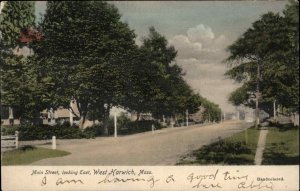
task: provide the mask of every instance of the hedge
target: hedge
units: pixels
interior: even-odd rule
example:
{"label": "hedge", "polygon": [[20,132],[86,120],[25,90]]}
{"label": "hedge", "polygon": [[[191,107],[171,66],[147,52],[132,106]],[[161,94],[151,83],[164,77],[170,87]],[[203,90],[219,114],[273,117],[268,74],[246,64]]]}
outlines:
{"label": "hedge", "polygon": [[[1,128],[1,135],[11,135],[15,134],[15,131],[19,131],[19,140],[42,140],[51,139],[53,135],[58,139],[73,139],[90,138],[94,138],[97,136],[102,136],[102,125],[96,125],[87,128],[83,130],[79,129],[79,127],[75,126],[71,126],[67,124],[51,126],[49,125],[38,125],[24,124],[26,125],[14,126],[7,126]],[[155,129],[159,129],[164,128],[161,124],[156,121],[152,120],[136,121],[132,121],[125,119],[120,118],[118,121],[118,135],[126,135],[144,132],[152,130],[152,125],[154,125]],[[114,134],[114,124],[112,119],[109,119],[108,125],[109,135]]]}
{"label": "hedge", "polygon": [[57,125],[53,126],[47,125],[32,125],[26,124],[27,125],[1,127],[1,135],[11,135],[15,134],[15,131],[19,131],[19,140],[40,140],[51,139],[53,135],[54,137],[55,135],[57,139],[74,139],[89,138],[93,138],[97,135],[91,131],[80,130],[79,128],[75,126]]}

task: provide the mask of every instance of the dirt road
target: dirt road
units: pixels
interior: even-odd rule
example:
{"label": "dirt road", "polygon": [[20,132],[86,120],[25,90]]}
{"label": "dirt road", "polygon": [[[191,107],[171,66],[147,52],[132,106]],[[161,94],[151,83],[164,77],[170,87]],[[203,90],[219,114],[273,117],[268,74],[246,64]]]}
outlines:
{"label": "dirt road", "polygon": [[[86,140],[57,140],[57,149],[68,151],[73,153],[64,157],[44,159],[36,162],[30,165],[173,165],[177,163],[180,157],[192,150],[198,149],[202,146],[215,141],[220,137],[224,138],[241,131],[250,126],[249,124],[231,121],[228,121],[221,124],[215,124],[203,126],[195,126],[171,128],[164,129],[153,132],[155,133],[150,132],[114,138],[115,137],[101,137],[94,139]],[[44,147],[50,147],[51,145],[46,146]]]}

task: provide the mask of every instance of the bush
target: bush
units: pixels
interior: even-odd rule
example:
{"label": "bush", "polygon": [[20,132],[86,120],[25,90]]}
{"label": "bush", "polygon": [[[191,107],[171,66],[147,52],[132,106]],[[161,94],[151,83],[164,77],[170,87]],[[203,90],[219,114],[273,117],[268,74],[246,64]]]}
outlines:
{"label": "bush", "polygon": [[126,134],[130,134],[144,132],[153,130],[152,129],[152,125],[154,125],[155,129],[156,130],[164,128],[159,122],[152,120],[143,120],[141,121],[131,121],[127,123],[124,130],[122,131]]}
{"label": "bush", "polygon": [[89,138],[93,138],[97,135],[92,131],[80,130],[78,127],[74,126],[68,126],[68,124],[57,125],[53,126],[47,125],[36,125],[24,124],[24,125],[8,127],[3,127],[1,130],[1,135],[11,135],[15,134],[15,131],[19,131],[19,140],[40,140],[51,139],[53,135],[54,137],[55,135],[57,139],[72,139]]}
{"label": "bush", "polygon": [[18,130],[18,126],[4,126],[6,127],[1,127],[1,135],[5,135],[3,136],[8,135],[14,135],[16,130],[17,132]]}
{"label": "bush", "polygon": [[[153,130],[152,129],[152,126],[153,124],[156,130],[159,129],[163,128],[163,126],[158,122],[154,120],[147,120],[135,121],[131,121],[125,114],[121,114],[117,119],[117,123],[118,133],[120,135],[126,135],[144,132]],[[108,121],[108,129],[109,135],[113,135],[114,133],[114,119],[112,116]],[[101,135],[101,131],[102,127],[103,126],[99,125],[95,127],[93,127],[94,129],[97,133],[97,135]]]}
{"label": "bush", "polygon": [[93,138],[97,136],[101,136],[102,134],[102,126],[100,125],[94,125],[90,127],[86,127],[88,128],[84,129],[84,133],[87,135],[91,135],[92,137]]}
{"label": "bush", "polygon": [[209,145],[207,145],[203,146],[200,150],[195,151],[194,154],[196,157],[198,161],[200,161],[205,164],[216,164],[220,163],[231,164],[248,164],[252,162],[248,160],[241,157],[239,156],[245,154],[250,154],[252,151],[246,145],[241,142],[233,142],[221,140],[218,141]]}
{"label": "bush", "polygon": [[[1,128],[1,135],[14,135],[15,131],[19,131],[19,140],[40,140],[51,139],[53,135],[58,139],[73,139],[90,138],[94,138],[102,135],[102,125],[100,124],[89,127],[83,130],[76,126],[72,126],[68,123],[64,123],[62,124],[58,124],[54,126],[46,125],[41,125],[23,124],[19,126],[7,126]],[[154,125],[155,129],[159,129],[164,128],[159,122],[153,120],[131,121],[126,115],[122,114],[123,115],[119,116],[117,121],[118,133],[120,135],[125,135],[144,132],[152,130],[152,125]],[[109,117],[108,126],[109,135],[114,134],[114,119]]]}

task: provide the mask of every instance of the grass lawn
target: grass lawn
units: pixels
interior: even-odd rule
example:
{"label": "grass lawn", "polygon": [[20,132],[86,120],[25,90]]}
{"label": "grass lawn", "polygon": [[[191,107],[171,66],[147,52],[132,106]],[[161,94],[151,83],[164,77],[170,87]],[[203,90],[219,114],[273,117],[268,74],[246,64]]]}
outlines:
{"label": "grass lawn", "polygon": [[298,165],[299,163],[299,128],[295,128],[291,125],[287,124],[288,125],[282,125],[278,127],[274,127],[270,129],[267,135],[267,139],[266,146],[265,148],[263,157],[264,157],[262,164],[267,165]]}
{"label": "grass lawn", "polygon": [[[223,165],[253,165],[259,135],[259,131],[253,128],[250,128],[245,131],[236,134],[223,140],[218,141],[209,145],[204,146],[199,149],[194,151],[187,156],[184,157],[177,165],[210,165],[214,164]],[[247,145],[245,142],[246,133],[247,131]]]}
{"label": "grass lawn", "polygon": [[31,150],[26,150],[24,151],[19,149],[17,150],[8,151],[3,153],[1,153],[2,163],[2,165],[26,165],[45,158],[59,157],[69,155],[70,153],[65,151],[48,149],[46,148],[38,147]]}

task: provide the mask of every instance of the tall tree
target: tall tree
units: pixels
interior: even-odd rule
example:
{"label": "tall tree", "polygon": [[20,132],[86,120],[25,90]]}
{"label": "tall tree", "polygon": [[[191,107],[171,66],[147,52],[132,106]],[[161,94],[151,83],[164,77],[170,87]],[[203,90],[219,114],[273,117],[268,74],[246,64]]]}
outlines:
{"label": "tall tree", "polygon": [[149,30],[149,36],[143,39],[143,43],[137,51],[135,62],[131,69],[131,77],[128,81],[128,94],[125,105],[130,109],[139,113],[148,112],[152,113],[154,117],[160,117],[164,115],[172,118],[176,113],[184,113],[187,108],[192,106],[194,102],[190,101],[192,95],[192,91],[188,84],[184,81],[182,69],[175,63],[175,59],[177,53],[173,46],[169,46],[165,37],[161,35],[152,27]]}
{"label": "tall tree", "polygon": [[[36,74],[29,59],[26,54],[22,54],[18,52],[21,47],[29,45],[21,41],[21,37],[22,32],[35,27],[34,2],[9,1],[4,3],[4,6],[0,15],[0,29],[1,33],[0,50],[0,67],[1,99],[1,105],[8,105],[18,109],[18,116],[24,119],[31,119],[38,116],[43,106],[40,102],[42,88],[41,84],[37,82]],[[37,91],[39,88],[40,92]]]}
{"label": "tall tree", "polygon": [[0,15],[0,22],[1,40],[2,46],[9,49],[13,49],[20,45],[21,43],[19,39],[20,39],[20,34],[22,30],[35,26],[34,2],[28,1],[8,1],[4,3],[4,6]]}
{"label": "tall tree", "polygon": [[[270,12],[262,16],[261,19],[253,23],[251,28],[246,31],[237,41],[228,48],[230,56],[227,60],[234,66],[225,74],[239,82],[244,82],[241,88],[232,93],[230,99],[235,105],[245,103],[253,107],[253,99],[249,99],[249,94],[255,95],[257,120],[258,120],[258,100],[260,100],[260,107],[270,111],[273,105],[272,102],[276,100],[280,104],[286,107],[296,108],[299,98],[299,94],[297,90],[299,85],[299,78],[297,74],[299,70],[299,59],[295,53],[297,50],[297,35],[298,28],[297,21],[292,22],[292,18],[288,18],[287,13],[283,16],[276,14]],[[288,8],[292,13],[291,9],[296,10],[299,5],[297,3]]]}
{"label": "tall tree", "polygon": [[220,121],[221,119],[221,110],[218,105],[201,96],[200,97],[201,107],[205,108],[204,109],[203,116],[203,120],[208,121]]}
{"label": "tall tree", "polygon": [[38,63],[43,66],[42,76],[51,80],[55,87],[48,96],[53,102],[53,106],[62,106],[69,108],[70,99],[76,100],[82,127],[88,112],[97,108],[101,115],[104,123],[103,134],[107,134],[107,121],[110,109],[114,105],[118,105],[123,96],[126,78],[126,64],[130,62],[133,49],[135,45],[134,41],[135,35],[129,28],[127,24],[120,21],[120,15],[116,7],[105,2],[60,2],[48,1],[45,15],[39,26],[39,30],[43,33],[44,37],[43,41],[35,44],[34,49]]}

